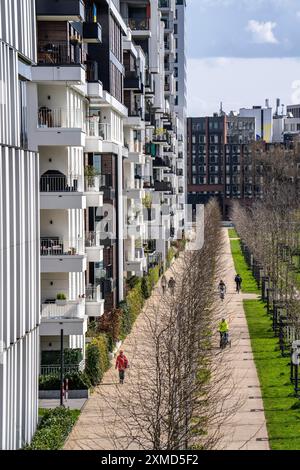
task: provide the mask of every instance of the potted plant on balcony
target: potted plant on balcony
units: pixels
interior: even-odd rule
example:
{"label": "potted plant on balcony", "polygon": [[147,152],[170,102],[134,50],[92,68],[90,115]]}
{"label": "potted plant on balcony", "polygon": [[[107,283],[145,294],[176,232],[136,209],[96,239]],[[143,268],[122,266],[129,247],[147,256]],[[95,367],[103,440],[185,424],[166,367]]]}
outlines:
{"label": "potted plant on balcony", "polygon": [[65,306],[67,303],[67,296],[63,293],[58,293],[56,299],[56,304],[60,306]]}
{"label": "potted plant on balcony", "polygon": [[101,173],[98,169],[93,166],[90,165],[85,168],[85,174],[87,185],[89,191],[98,192],[99,190],[99,182],[97,177],[101,175]]}
{"label": "potted plant on balcony", "polygon": [[70,247],[68,251],[68,254],[73,256],[77,254],[77,251],[75,247]]}

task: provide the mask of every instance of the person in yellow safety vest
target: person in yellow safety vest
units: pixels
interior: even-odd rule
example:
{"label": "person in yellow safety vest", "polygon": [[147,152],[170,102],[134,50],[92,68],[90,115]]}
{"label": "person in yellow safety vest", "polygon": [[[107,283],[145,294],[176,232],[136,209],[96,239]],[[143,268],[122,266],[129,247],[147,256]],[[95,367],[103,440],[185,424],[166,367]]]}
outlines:
{"label": "person in yellow safety vest", "polygon": [[228,342],[229,332],[229,325],[227,321],[223,318],[220,324],[219,325],[219,330],[221,337],[224,335],[225,335],[225,341]]}

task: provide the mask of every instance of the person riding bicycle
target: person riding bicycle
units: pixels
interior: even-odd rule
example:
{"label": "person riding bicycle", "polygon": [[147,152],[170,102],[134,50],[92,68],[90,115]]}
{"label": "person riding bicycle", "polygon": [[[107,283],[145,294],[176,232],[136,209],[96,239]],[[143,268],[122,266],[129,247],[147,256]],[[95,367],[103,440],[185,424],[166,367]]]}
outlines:
{"label": "person riding bicycle", "polygon": [[221,339],[221,341],[222,341],[223,336],[225,340],[225,344],[229,343],[228,342],[229,336],[229,325],[227,321],[223,318],[220,324],[219,325],[219,331]]}
{"label": "person riding bicycle", "polygon": [[223,300],[226,293],[226,286],[223,280],[221,280],[219,284],[218,288],[220,295],[221,299]]}

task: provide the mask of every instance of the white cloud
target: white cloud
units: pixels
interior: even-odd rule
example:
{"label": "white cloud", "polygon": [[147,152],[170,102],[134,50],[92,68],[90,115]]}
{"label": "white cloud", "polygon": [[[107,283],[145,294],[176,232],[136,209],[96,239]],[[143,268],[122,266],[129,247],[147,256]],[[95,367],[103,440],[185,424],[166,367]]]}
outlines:
{"label": "white cloud", "polygon": [[269,21],[265,22],[261,22],[254,20],[249,20],[246,30],[252,33],[253,42],[262,44],[264,43],[275,44],[279,43],[275,36],[273,30],[277,25],[277,23]]}

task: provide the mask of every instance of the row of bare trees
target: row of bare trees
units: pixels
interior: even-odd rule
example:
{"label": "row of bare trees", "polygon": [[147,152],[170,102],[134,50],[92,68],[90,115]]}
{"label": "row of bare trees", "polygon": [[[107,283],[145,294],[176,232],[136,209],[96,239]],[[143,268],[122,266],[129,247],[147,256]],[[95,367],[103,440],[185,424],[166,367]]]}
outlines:
{"label": "row of bare trees", "polygon": [[300,313],[299,297],[300,281],[300,155],[300,147],[299,143],[288,149],[283,146],[271,146],[267,149],[265,145],[257,143],[252,147],[252,171],[256,178],[256,183],[260,185],[260,196],[247,205],[237,202],[233,206],[232,217],[243,244],[252,256],[252,262],[256,263],[260,272],[260,277],[264,279],[273,302],[284,306],[284,317],[288,316],[288,321],[298,328],[298,321]]}
{"label": "row of bare trees", "polygon": [[203,248],[196,251],[186,251],[174,264],[170,273],[176,280],[176,287],[174,295],[170,292],[164,295],[159,288],[149,304],[143,321],[143,327],[139,325],[139,336],[131,362],[131,374],[129,388],[130,399],[119,390],[118,406],[108,403],[114,415],[118,417],[117,421],[122,423],[123,432],[119,435],[116,430],[119,426],[108,426],[107,430],[116,447],[163,450],[177,450],[194,448],[203,449],[213,449],[219,438],[219,428],[226,416],[232,414],[232,408],[225,411],[223,405],[231,391],[225,371],[221,375],[215,360],[217,343],[216,332],[221,311],[219,311],[220,302],[216,293],[216,280],[220,267],[220,256],[222,249],[222,238],[219,208],[217,202],[211,202],[205,207],[204,242]]}

